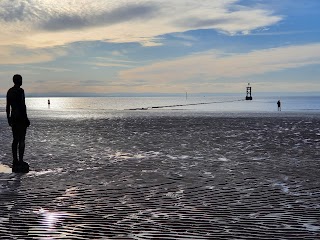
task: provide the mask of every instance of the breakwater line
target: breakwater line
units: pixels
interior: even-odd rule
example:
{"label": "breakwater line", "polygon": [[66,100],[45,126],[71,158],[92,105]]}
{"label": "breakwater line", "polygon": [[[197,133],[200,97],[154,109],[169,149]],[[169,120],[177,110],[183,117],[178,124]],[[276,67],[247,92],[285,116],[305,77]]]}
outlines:
{"label": "breakwater line", "polygon": [[236,102],[245,101],[245,99],[241,99],[237,100],[233,100],[223,101],[203,102],[195,103],[177,104],[170,105],[154,106],[138,108],[134,108],[126,109],[124,110],[133,110],[131,111],[138,110],[142,110],[159,109],[167,108],[180,107],[189,106],[206,105],[210,104],[225,103]]}

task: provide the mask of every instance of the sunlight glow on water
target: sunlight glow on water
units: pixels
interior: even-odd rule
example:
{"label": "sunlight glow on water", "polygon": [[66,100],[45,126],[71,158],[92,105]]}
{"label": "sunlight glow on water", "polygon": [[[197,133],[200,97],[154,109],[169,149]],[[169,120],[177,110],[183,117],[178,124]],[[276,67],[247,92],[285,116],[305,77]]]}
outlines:
{"label": "sunlight glow on water", "polygon": [[[277,105],[278,97],[274,96],[266,97],[256,97],[251,101],[245,101],[243,96],[237,95],[228,96],[190,97],[187,99],[184,97],[56,97],[50,98],[50,105],[48,105],[48,98],[25,98],[29,116],[64,117],[71,118],[94,117],[113,117],[120,116],[131,110],[136,110],[148,113],[153,112],[170,112],[177,111],[186,113],[195,112],[219,112],[224,113],[259,112],[277,112]],[[289,96],[281,98],[283,112],[314,113],[320,112],[320,97],[316,96]],[[5,98],[0,98],[0,113],[4,115],[5,107]]]}
{"label": "sunlight glow on water", "polygon": [[[244,97],[236,96],[217,96],[215,97],[195,97],[186,99],[182,97],[106,97],[96,98],[92,97],[78,98],[50,98],[50,106],[47,102],[48,98],[27,98],[26,101],[28,109],[42,110],[46,109],[59,110],[123,110],[144,108],[161,107],[167,106],[162,109],[180,109],[208,111],[274,111],[276,108],[277,97],[255,97],[253,101],[241,101]],[[294,111],[313,110],[320,110],[320,97],[282,97],[282,110]],[[178,107],[174,105],[183,105]],[[200,104],[198,105],[191,105],[193,104]]]}

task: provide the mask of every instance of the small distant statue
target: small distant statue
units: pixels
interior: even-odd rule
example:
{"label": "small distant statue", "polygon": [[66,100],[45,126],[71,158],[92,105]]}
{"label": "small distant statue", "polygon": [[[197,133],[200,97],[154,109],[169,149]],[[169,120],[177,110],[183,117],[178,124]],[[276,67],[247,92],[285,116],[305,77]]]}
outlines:
{"label": "small distant statue", "polygon": [[12,148],[13,159],[12,170],[14,172],[29,172],[29,167],[28,163],[24,162],[23,160],[25,148],[25,143],[26,129],[30,126],[30,122],[27,116],[27,112],[25,102],[25,96],[24,91],[21,87],[22,83],[22,76],[17,74],[13,76],[14,86],[8,90],[6,98],[6,112],[9,126],[12,128],[13,137]]}
{"label": "small distant statue", "polygon": [[277,103],[278,109],[278,111],[281,111],[281,103],[279,99]]}

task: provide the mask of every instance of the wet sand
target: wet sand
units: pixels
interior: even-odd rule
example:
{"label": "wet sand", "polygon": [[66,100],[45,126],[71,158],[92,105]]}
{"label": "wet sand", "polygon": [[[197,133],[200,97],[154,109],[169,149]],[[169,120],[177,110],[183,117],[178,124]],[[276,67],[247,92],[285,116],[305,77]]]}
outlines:
{"label": "wet sand", "polygon": [[[32,170],[27,174],[0,173],[0,239],[316,239],[320,237],[320,116],[289,116],[282,114],[276,117],[262,114],[253,117],[243,116],[238,117],[201,115],[166,115],[145,113],[118,117],[91,119],[33,118],[27,136],[25,160],[29,162]],[[11,137],[5,118],[1,115],[0,122],[1,139],[0,152],[0,164],[11,166],[11,155],[10,151]]]}

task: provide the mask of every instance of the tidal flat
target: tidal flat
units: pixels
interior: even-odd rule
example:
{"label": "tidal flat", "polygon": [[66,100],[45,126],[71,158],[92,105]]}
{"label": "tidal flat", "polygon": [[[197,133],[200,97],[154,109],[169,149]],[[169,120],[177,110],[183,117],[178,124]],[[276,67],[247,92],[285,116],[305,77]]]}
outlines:
{"label": "tidal flat", "polygon": [[[287,114],[245,114],[234,117],[226,114],[212,116],[208,114],[155,114],[144,112],[111,117],[87,118],[32,118],[27,134],[25,159],[31,166],[28,174],[0,173],[0,239],[316,239],[320,236],[320,118],[317,114],[310,116]],[[1,142],[0,149],[0,165],[11,167],[11,133],[3,114],[0,119]]]}

